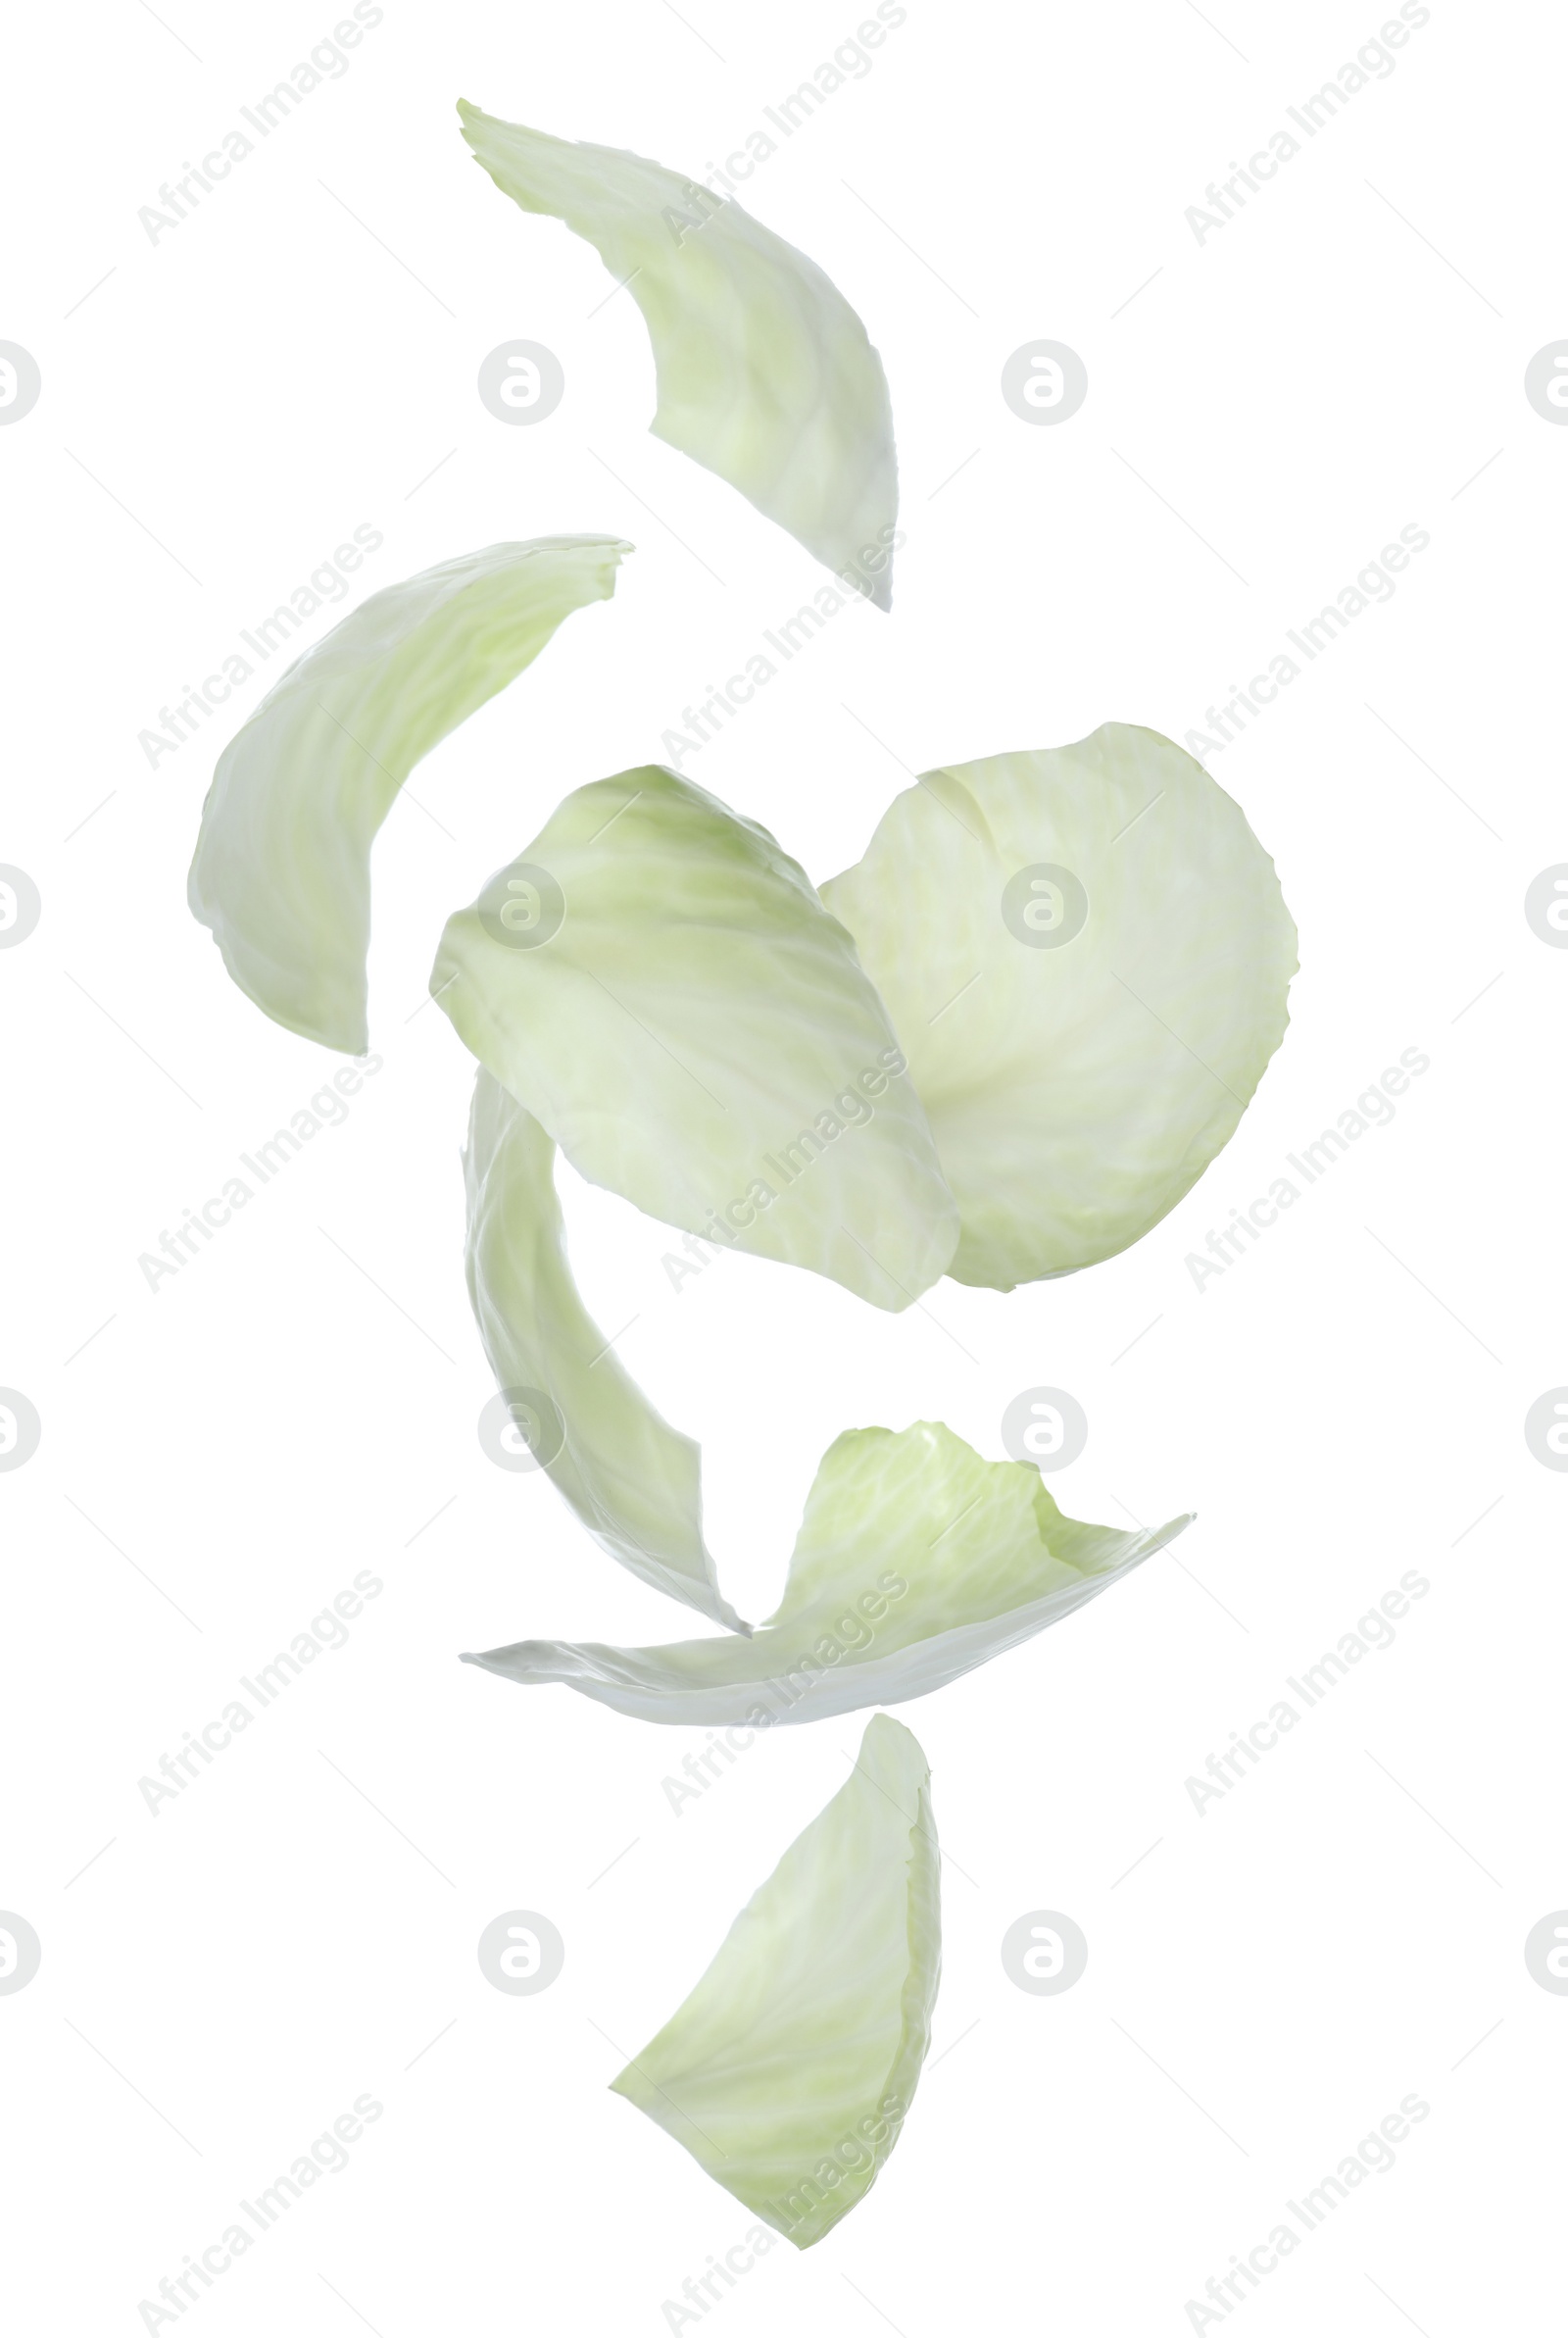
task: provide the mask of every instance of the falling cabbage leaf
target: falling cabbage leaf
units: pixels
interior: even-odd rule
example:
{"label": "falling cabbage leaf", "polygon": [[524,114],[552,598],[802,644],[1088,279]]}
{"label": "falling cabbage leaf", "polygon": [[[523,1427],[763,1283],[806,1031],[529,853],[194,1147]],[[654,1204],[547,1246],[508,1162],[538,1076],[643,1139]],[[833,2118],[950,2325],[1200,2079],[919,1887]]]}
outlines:
{"label": "falling cabbage leaf", "polygon": [[878,1427],[846,1432],[828,1449],[811,1485],[780,1608],[748,1640],[708,1639],[645,1648],[530,1640],[464,1659],[525,1685],[562,1682],[627,1715],[661,1723],[771,1727],[925,1695],[1054,1623],[1173,1540],[1191,1520],[1182,1515],[1155,1530],[1123,1531],[1065,1518],[1032,1464],[986,1462],[942,1423],[920,1423],[897,1433]]}
{"label": "falling cabbage leaf", "polygon": [[653,432],[732,485],[846,581],[885,610],[891,602],[890,563],[896,543],[897,480],[890,399],[881,363],[858,317],[817,266],[731,201],[717,198],[672,171],[623,150],[566,141],[495,119],[460,101],[464,137],[496,185],[526,211],[554,217],[593,246],[644,314],[653,347],[659,387]]}
{"label": "falling cabbage leaf", "polygon": [[890,806],[859,864],[822,887],[822,899],[849,929],[895,1024],[963,1222],[951,1275],[997,1289],[1080,1268],[1128,1247],[1171,1210],[1229,1139],[1284,1032],[1298,939],[1271,863],[1234,801],[1180,748],[1149,729],[1108,723],[1070,748],[1001,755],[929,772]]}
{"label": "falling cabbage leaf", "polygon": [[603,1547],[639,1578],[740,1633],[749,1629],[720,1595],[702,1534],[699,1447],[663,1421],[621,1366],[581,1303],[567,1263],[562,1218],[552,1176],[555,1147],[540,1125],[481,1067],[477,1078],[465,1162],[467,1196],[467,1273],[470,1298],[488,1359],[532,1456]]}
{"label": "falling cabbage leaf", "polygon": [[957,1217],[882,1002],[861,970],[849,937],[767,831],[669,771],[650,766],[582,787],[564,799],[534,842],[445,927],[429,987],[472,1053],[540,1122],[582,1175],[698,1237],[815,1270],[886,1310],[901,1311],[944,1272],[957,1235]]}
{"label": "falling cabbage leaf", "polygon": [[233,980],[282,1026],[352,1055],[368,1050],[366,964],[370,932],[369,864],[372,841],[414,765],[532,662],[569,613],[612,594],[618,561],[632,546],[609,536],[565,536],[499,544],[432,568],[372,595],[292,665],[222,752],[205,805],[187,890],[192,914],[212,929]]}
{"label": "falling cabbage leaf", "polygon": [[888,1715],[868,1722],[852,1776],[794,1844],[734,1922],[717,1954],[679,2010],[612,2083],[745,2206],[803,2250],[816,2243],[865,2196],[890,2155],[909,2110],[928,2046],[940,1971],[939,1860],[925,1758],[913,1734]]}

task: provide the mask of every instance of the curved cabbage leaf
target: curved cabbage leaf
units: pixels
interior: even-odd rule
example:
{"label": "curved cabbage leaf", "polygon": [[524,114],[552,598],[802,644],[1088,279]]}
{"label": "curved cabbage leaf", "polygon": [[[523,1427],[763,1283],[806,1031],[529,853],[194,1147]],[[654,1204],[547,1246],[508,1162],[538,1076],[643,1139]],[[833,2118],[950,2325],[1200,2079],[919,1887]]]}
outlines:
{"label": "curved cabbage leaf", "polygon": [[716,1956],[680,2009],[613,2083],[756,2214],[801,2249],[813,2245],[864,2197],[891,2153],[909,2110],[926,2054],[940,1972],[940,1872],[926,1761],[910,1731],[880,1714],[867,1723],[853,1775],[790,1849],[733,1924]]}
{"label": "curved cabbage leaf", "polygon": [[895,1023],[963,1223],[950,1271],[956,1280],[1000,1289],[1073,1270],[1127,1248],[1173,1208],[1230,1137],[1285,1029],[1297,937],[1271,863],[1234,801],[1180,748],[1149,729],[1108,723],[1070,748],[1001,755],[928,773],[889,807],[861,863],[822,887],[822,899],[849,929]]}
{"label": "curved cabbage leaf", "polygon": [[559,1681],[636,1718],[675,1724],[776,1726],[921,1697],[1056,1622],[1170,1542],[1192,1521],[1189,1513],[1155,1530],[1122,1531],[1065,1518],[1032,1464],[986,1462],[942,1423],[919,1423],[896,1434],[882,1427],[846,1432],[828,1449],[809,1492],[783,1598],[775,1614],[746,1641],[709,1639],[646,1648],[531,1640],[463,1658],[525,1686]]}
{"label": "curved cabbage leaf", "polygon": [[740,1633],[750,1630],[716,1589],[713,1567],[701,1533],[700,1448],[664,1422],[621,1366],[581,1304],[567,1262],[562,1218],[552,1176],[555,1147],[537,1121],[481,1067],[477,1078],[464,1162],[467,1196],[466,1268],[470,1298],[488,1360],[534,1458],[602,1546],[639,1578]]}
{"label": "curved cabbage leaf", "polygon": [[434,567],[372,595],[291,666],[221,753],[206,802],[187,890],[192,914],[212,929],[233,980],[282,1026],[348,1054],[368,1051],[366,962],[370,930],[369,859],[373,839],[414,765],[530,664],[572,611],[612,594],[618,559],[633,547],[612,536],[567,536],[499,544]]}
{"label": "curved cabbage leaf", "polygon": [[825,1273],[875,1305],[899,1312],[943,1273],[957,1236],[957,1216],[880,998],[862,973],[849,937],[769,833],[668,770],[650,766],[579,788],[562,803],[532,845],[446,925],[429,986],[472,1053],[538,1119],[580,1172],[659,1219],[708,1239]]}
{"label": "curved cabbage leaf", "polygon": [[653,432],[731,484],[851,585],[885,610],[891,603],[890,563],[896,539],[897,480],[890,399],[881,363],[858,317],[816,264],[745,213],[666,168],[622,150],[569,142],[500,121],[460,101],[464,137],[496,185],[526,211],[555,217],[594,247],[642,311],[650,331],[659,382]]}

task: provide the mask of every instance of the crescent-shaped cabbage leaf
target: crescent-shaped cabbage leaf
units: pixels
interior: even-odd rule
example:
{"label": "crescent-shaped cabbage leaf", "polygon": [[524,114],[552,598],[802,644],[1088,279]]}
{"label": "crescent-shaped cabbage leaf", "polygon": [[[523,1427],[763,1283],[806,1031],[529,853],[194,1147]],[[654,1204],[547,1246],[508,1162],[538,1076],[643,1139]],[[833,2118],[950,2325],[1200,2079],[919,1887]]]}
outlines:
{"label": "crescent-shaped cabbage leaf", "polygon": [[569,613],[612,594],[617,562],[632,546],[609,536],[564,536],[497,544],[422,572],[370,596],[289,668],[220,755],[204,807],[187,891],[193,916],[212,929],[231,977],[271,1019],[291,1030],[352,1055],[368,1050],[366,964],[370,932],[370,852],[374,837],[414,765],[533,661]]}
{"label": "crescent-shaped cabbage leaf", "polygon": [[701,1528],[700,1455],[696,1442],[666,1424],[623,1368],[581,1303],[567,1261],[561,1211],[553,1180],[554,1144],[538,1123],[481,1066],[477,1077],[465,1161],[467,1201],[466,1268],[470,1298],[485,1351],[521,1440],[603,1548],[641,1579],[742,1634],[749,1629],[719,1593]]}
{"label": "crescent-shaped cabbage leaf", "polygon": [[896,540],[897,479],[890,399],[881,362],[858,317],[819,267],[731,201],[717,198],[670,170],[623,150],[566,141],[493,118],[460,101],[464,138],[497,186],[526,211],[554,217],[593,246],[644,314],[653,347],[659,387],[653,432],[722,478],[878,607],[891,606],[890,564]]}

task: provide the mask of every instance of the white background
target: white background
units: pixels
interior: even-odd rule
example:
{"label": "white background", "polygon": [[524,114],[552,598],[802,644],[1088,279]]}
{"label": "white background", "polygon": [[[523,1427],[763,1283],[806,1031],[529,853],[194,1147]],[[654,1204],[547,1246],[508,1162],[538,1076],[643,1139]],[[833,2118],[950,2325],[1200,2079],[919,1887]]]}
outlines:
{"label": "white background", "polygon": [[[590,12],[392,0],[350,63],[156,245],[136,213],[330,30],[331,6],[99,3],[16,25],[0,149],[11,248],[0,332],[38,359],[43,397],[1,440],[9,695],[0,852],[41,889],[38,930],[0,959],[8,1098],[1,1379],[37,1405],[43,1442],[0,1486],[1,1897],[43,1940],[37,1979],[0,2002],[5,2318],[24,2331],[115,2333],[363,2092],[385,2107],[354,2151],[182,2316],[217,2333],[642,2332],[751,2218],[606,2084],[689,1989],[743,1901],[842,1779],[859,1719],[777,1732],[677,1818],[661,1783],[703,1739],[461,1668],[455,1652],[519,1637],[680,1638],[682,1614],[598,1554],[543,1478],[504,1475],[475,1440],[489,1382],[463,1288],[460,1148],[472,1068],[439,1012],[418,1012],[438,928],[573,786],[636,763],[822,580],[810,558],[722,483],[646,434],[654,375],[643,323],[587,246],[504,201],[460,143],[453,101],[704,173],[855,30],[854,7],[621,0]],[[1541,2327],[1561,2207],[1565,2002],[1530,1979],[1524,1935],[1568,1899],[1561,1800],[1562,1480],[1526,1451],[1525,1408],[1562,1380],[1562,955],[1526,926],[1525,885],[1563,858],[1559,563],[1568,441],[1524,400],[1528,358],[1562,333],[1560,19],[1448,2],[1236,219],[1199,244],[1183,214],[1378,30],[1379,7],[1144,0],[1102,11],[909,1],[907,22],[751,180],[747,205],[824,266],[865,321],[892,381],[906,532],[891,617],[852,607],[688,768],[824,878],[856,858],[907,769],[1073,739],[1112,717],[1182,735],[1412,522],[1431,547],[1212,767],[1275,858],[1302,939],[1289,1033],[1234,1141],[1183,1204],[1128,1255],[1006,1298],[945,1283],[897,1319],[813,1277],[732,1258],[672,1293],[663,1228],[563,1177],[584,1295],[656,1403],[703,1441],[711,1545],[742,1613],[768,1609],[817,1456],[844,1426],[938,1417],[995,1458],[1004,1403],[1039,1382],[1079,1395],[1091,1442],[1054,1488],[1071,1514],[1113,1523],[1199,1512],[1182,1544],[1063,1626],[914,1707],[945,1848],[945,1970],[932,2060],[897,2153],[870,2198],[814,2252],[775,2247],[706,2318],[747,2332],[1163,2331],[1412,2091],[1431,2115],[1234,2313],[1260,2334]],[[385,1065],[349,1113],[156,1294],[136,1261],[320,1086],[332,1062],[251,1007],[185,908],[184,879],[213,759],[265,679],[153,771],[136,735],[363,522],[385,536],[354,595],[495,539],[589,529],[634,541],[617,588],[417,771],[376,846],[370,1032]],[[1183,1261],[1408,1047],[1430,1071],[1242,1262],[1199,1293]],[[137,1784],[365,1567],[385,1586],[349,1634],[155,1817]],[[1412,1567],[1431,1591],[1294,1733],[1200,1816],[1184,1785]],[[558,352],[568,389],[549,423],[504,428],[474,393],[483,355],[518,335]],[[1026,427],[998,393],[1005,357],[1040,336],[1082,353],[1090,397],[1062,427]],[[481,1927],[519,1906],[560,1925],[566,1967],[544,1995],[501,1996],[475,1962]],[[1007,1924],[1045,1907],[1084,1926],[1090,1966],[1068,1995],[1025,1996],[998,1958]]]}

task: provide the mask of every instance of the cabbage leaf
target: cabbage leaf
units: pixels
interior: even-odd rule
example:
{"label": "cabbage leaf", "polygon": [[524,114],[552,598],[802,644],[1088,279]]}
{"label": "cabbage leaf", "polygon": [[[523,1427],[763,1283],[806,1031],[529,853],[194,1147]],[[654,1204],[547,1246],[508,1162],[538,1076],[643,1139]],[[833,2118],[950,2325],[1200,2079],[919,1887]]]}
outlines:
{"label": "cabbage leaf", "polygon": [[666,1424],[622,1367],[582,1305],[567,1262],[561,1211],[553,1180],[554,1145],[536,1120],[481,1067],[473,1098],[465,1167],[467,1197],[466,1268],[470,1298],[486,1353],[502,1392],[518,1391],[529,1415],[535,1458],[603,1548],[641,1579],[741,1634],[750,1629],[719,1595],[701,1528],[700,1457],[697,1443]]}
{"label": "cabbage leaf", "polygon": [[867,1724],[851,1777],[793,1845],[736,1919],[717,1954],[679,2010],[614,2081],[612,2088],[645,2112],[753,2213],[804,2250],[821,2239],[867,2193],[898,2140],[926,2055],[940,1972],[940,1870],[925,1757],[910,1731],[884,1714]]}
{"label": "cabbage leaf", "polygon": [[528,1640],[463,1659],[526,1686],[560,1681],[630,1716],[666,1723],[770,1727],[923,1696],[1056,1622],[1174,1539],[1192,1519],[1181,1515],[1156,1530],[1124,1531],[1064,1518],[1033,1464],[987,1462],[943,1424],[922,1422],[897,1433],[881,1427],[847,1431],[828,1449],[810,1488],[782,1601],[773,1616],[747,1640],[707,1639],[644,1648]]}
{"label": "cabbage leaf", "polygon": [[882,364],[858,317],[817,265],[742,210],[658,164],[622,150],[565,141],[493,118],[460,101],[463,134],[483,170],[525,211],[555,217],[593,247],[642,311],[652,341],[659,389],[653,433],[723,478],[877,607],[889,608],[898,490],[891,409]]}
{"label": "cabbage leaf", "polygon": [[822,899],[855,936],[862,964],[888,1005],[963,1222],[951,1275],[999,1290],[1082,1268],[1128,1247],[1169,1212],[1230,1138],[1284,1032],[1298,938],[1271,863],[1237,805],[1195,761],[1157,732],[1109,723],[1069,748],[1005,754],[930,772],[893,801],[860,863],[822,887]]}
{"label": "cabbage leaf", "polygon": [[187,889],[192,914],[212,929],[231,977],[271,1019],[291,1030],[352,1055],[368,1051],[366,964],[370,930],[369,864],[372,841],[414,765],[532,662],[569,613],[612,594],[618,559],[632,547],[613,536],[565,536],[498,544],[420,572],[370,596],[289,668],[220,755],[204,808]]}
{"label": "cabbage leaf", "polygon": [[564,800],[537,838],[446,925],[429,987],[472,1053],[543,1125],[581,1173],[659,1219],[713,1242],[814,1269],[886,1310],[901,1311],[943,1273],[957,1236],[957,1216],[882,1002],[862,972],[848,935],[767,831],[666,769],[647,766],[580,788]]}

